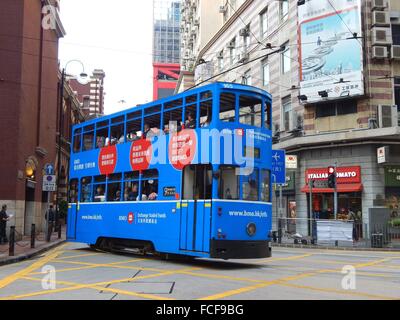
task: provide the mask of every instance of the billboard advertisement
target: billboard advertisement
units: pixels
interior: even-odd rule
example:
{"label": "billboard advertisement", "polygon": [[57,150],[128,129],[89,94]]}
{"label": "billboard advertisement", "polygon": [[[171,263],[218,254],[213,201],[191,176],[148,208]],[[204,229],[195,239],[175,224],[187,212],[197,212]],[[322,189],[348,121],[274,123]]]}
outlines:
{"label": "billboard advertisement", "polygon": [[[299,6],[299,60],[300,66],[300,94],[307,96],[309,102],[317,102],[323,99],[318,93],[325,90],[328,94],[328,99],[364,95],[363,72],[362,44],[361,17],[361,7],[360,0],[309,0],[303,5]],[[353,36],[357,32],[357,39]]]}

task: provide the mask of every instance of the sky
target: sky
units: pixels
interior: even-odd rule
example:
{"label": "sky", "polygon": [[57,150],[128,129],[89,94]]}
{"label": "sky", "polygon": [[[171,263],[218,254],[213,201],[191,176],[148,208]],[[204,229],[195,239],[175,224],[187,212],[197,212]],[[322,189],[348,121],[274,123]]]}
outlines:
{"label": "sky", "polygon": [[[68,62],[75,59],[82,61],[86,73],[90,75],[94,69],[102,69],[106,72],[105,85],[105,113],[109,114],[141,104],[152,101],[152,85],[153,81],[152,60],[152,35],[153,13],[153,0],[62,0],[60,13],[62,22],[66,30],[66,36],[60,40],[60,46],[59,57],[62,69],[68,63],[67,74],[76,75],[82,73],[82,66],[76,62]],[[123,99],[127,103],[120,103]]]}

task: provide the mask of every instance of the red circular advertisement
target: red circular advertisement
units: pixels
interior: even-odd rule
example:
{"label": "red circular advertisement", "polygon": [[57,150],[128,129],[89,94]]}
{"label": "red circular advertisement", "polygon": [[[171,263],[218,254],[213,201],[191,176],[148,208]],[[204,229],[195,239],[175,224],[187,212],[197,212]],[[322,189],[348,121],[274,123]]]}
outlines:
{"label": "red circular advertisement", "polygon": [[186,129],[174,134],[171,137],[169,144],[169,159],[171,164],[174,168],[178,170],[182,170],[186,165],[191,164],[195,156],[197,143],[197,139],[196,132],[192,129]]}
{"label": "red circular advertisement", "polygon": [[141,139],[133,142],[131,147],[130,154],[130,161],[131,167],[133,171],[141,171],[146,170],[149,168],[152,157],[152,146],[151,141],[145,139]]}
{"label": "red circular advertisement", "polygon": [[117,150],[116,146],[109,146],[104,148],[103,147],[100,151],[99,156],[99,170],[102,175],[108,175],[114,173],[115,167],[116,169],[117,159]]}
{"label": "red circular advertisement", "polygon": [[131,224],[134,222],[134,214],[133,213],[129,213],[128,216],[128,223]]}

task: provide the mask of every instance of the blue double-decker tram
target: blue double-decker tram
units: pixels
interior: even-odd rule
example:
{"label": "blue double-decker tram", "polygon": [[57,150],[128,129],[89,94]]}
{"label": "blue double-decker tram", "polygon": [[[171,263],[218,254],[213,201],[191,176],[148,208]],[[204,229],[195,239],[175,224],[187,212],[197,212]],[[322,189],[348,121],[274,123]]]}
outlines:
{"label": "blue double-decker tram", "polygon": [[259,258],[271,256],[270,237],[272,218],[271,189],[271,160],[272,152],[271,123],[271,96],[267,92],[251,86],[228,83],[214,83],[171,97],[83,123],[73,127],[69,190],[69,208],[67,220],[67,240],[75,242],[86,243],[96,248],[113,249],[132,248],[151,253],[229,259]]}

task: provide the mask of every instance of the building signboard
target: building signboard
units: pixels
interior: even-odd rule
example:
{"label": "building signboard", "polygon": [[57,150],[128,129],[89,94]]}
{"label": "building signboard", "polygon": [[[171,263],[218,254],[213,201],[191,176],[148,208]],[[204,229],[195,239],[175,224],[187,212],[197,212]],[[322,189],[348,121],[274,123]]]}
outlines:
{"label": "building signboard", "polygon": [[319,93],[324,91],[328,94],[327,98],[337,98],[364,95],[362,38],[360,0],[310,0],[298,7],[299,23],[298,31],[300,46],[299,58],[300,70],[300,95],[306,95],[308,102],[320,102],[324,97]]}

